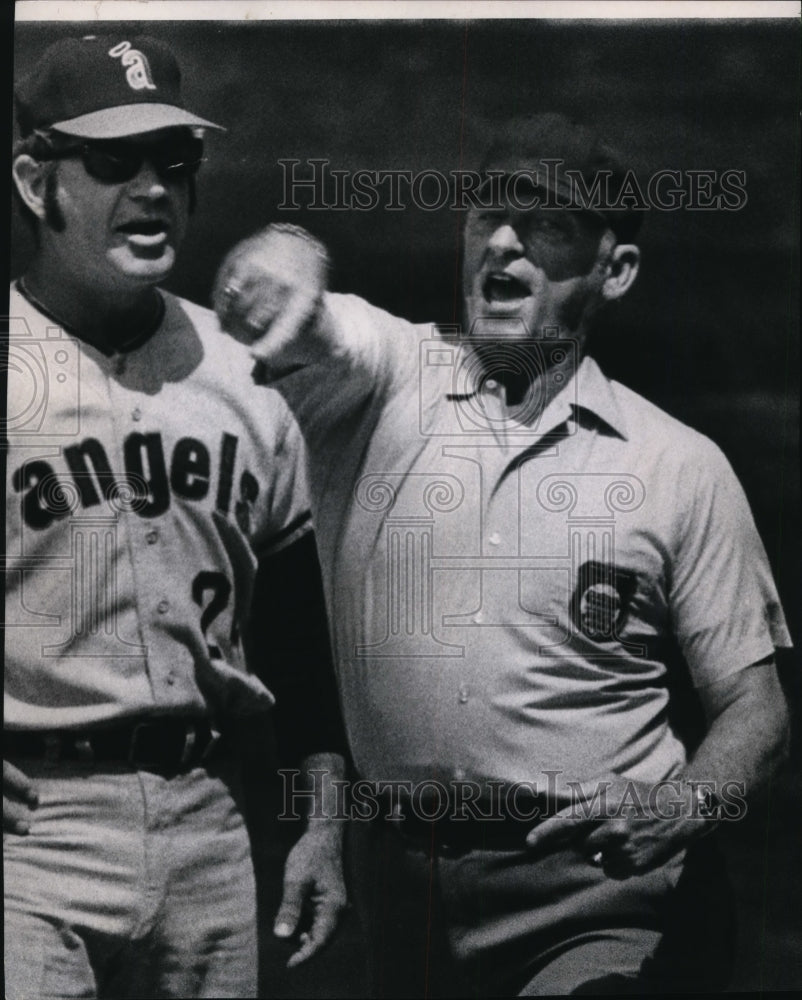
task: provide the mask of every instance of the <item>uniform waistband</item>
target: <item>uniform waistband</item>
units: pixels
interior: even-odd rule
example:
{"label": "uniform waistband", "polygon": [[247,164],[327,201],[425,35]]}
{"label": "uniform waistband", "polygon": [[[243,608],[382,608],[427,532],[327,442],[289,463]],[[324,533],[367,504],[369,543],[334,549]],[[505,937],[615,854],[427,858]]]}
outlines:
{"label": "uniform waistband", "polygon": [[54,763],[64,760],[96,765],[111,763],[127,765],[134,770],[143,770],[168,776],[178,774],[206,764],[215,756],[225,750],[229,743],[208,719],[183,716],[167,716],[127,719],[121,722],[76,730],[26,731],[4,730],[4,757],[40,759]]}
{"label": "uniform waistband", "polygon": [[507,788],[495,788],[495,794],[465,798],[446,795],[441,785],[438,795],[400,793],[395,800],[383,794],[377,795],[369,811],[364,811],[365,804],[364,787],[361,791],[361,817],[373,819],[404,839],[409,846],[427,850],[436,849],[452,853],[473,850],[525,850],[526,835],[544,819],[553,814],[564,804],[551,801],[548,796],[510,787],[516,794],[505,794]]}
{"label": "uniform waistband", "polygon": [[433,849],[452,854],[476,850],[524,850],[526,846],[526,837],[530,830],[540,822],[540,818],[524,819],[520,817],[506,816],[487,818],[468,816],[462,818],[426,819],[409,814],[382,819],[386,826],[400,836],[411,846],[426,850]]}

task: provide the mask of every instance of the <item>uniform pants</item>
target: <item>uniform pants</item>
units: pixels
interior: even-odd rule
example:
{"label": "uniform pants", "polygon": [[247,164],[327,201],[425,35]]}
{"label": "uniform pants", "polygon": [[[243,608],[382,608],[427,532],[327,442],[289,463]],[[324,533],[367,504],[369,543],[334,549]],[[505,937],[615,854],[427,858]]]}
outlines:
{"label": "uniform pants", "polygon": [[40,803],[31,814],[31,831],[25,836],[4,834],[5,931],[5,995],[9,1000],[82,997],[256,997],[256,934],[254,873],[233,762],[224,760],[171,778],[117,767],[21,760],[14,762],[37,783]]}
{"label": "uniform pants", "polygon": [[732,902],[719,855],[710,839],[700,841],[690,856],[680,855],[653,873],[614,881],[574,850],[560,850],[536,859],[525,850],[458,850],[412,842],[382,822],[355,822],[351,824],[349,857],[354,897],[368,945],[370,997],[459,997],[627,994],[715,991],[725,988],[733,960]]}

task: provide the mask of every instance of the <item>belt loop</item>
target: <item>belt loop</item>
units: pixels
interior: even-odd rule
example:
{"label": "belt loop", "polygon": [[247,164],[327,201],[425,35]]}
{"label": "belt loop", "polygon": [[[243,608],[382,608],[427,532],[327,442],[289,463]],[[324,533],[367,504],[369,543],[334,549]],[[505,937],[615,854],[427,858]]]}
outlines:
{"label": "belt loop", "polygon": [[179,761],[179,766],[183,768],[187,767],[192,757],[197,741],[197,732],[195,722],[188,721],[185,726],[184,737],[184,741]]}
{"label": "belt loop", "polygon": [[206,745],[200,755],[200,761],[203,762],[207,760],[211,757],[220,741],[222,736],[221,732],[217,729],[213,727],[210,727],[209,732],[209,737]]}

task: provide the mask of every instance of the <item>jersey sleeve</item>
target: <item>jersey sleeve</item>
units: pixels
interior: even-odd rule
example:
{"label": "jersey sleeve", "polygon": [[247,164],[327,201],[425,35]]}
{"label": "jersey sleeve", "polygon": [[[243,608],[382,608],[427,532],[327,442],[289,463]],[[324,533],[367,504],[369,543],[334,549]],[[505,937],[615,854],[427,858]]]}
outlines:
{"label": "jersey sleeve", "polygon": [[272,454],[268,458],[271,470],[271,488],[265,500],[265,510],[252,540],[253,550],[259,558],[270,556],[288,547],[312,530],[312,523],[307,482],[304,442],[297,424],[285,407],[281,406],[280,418]]}
{"label": "jersey sleeve", "polygon": [[706,446],[682,477],[693,492],[684,511],[672,564],[669,600],[673,629],[696,686],[705,686],[773,654],[775,649],[792,645],[765,551],[757,531],[747,499],[728,461],[716,446],[707,441]]}

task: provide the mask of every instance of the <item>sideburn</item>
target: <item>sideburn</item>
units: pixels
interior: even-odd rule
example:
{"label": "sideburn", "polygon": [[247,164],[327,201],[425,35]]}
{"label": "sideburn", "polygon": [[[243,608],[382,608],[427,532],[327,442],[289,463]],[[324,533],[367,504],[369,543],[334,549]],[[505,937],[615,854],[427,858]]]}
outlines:
{"label": "sideburn", "polygon": [[45,179],[44,197],[45,222],[54,232],[62,232],[66,227],[66,221],[58,203],[57,188],[57,172],[54,168],[47,172]]}

